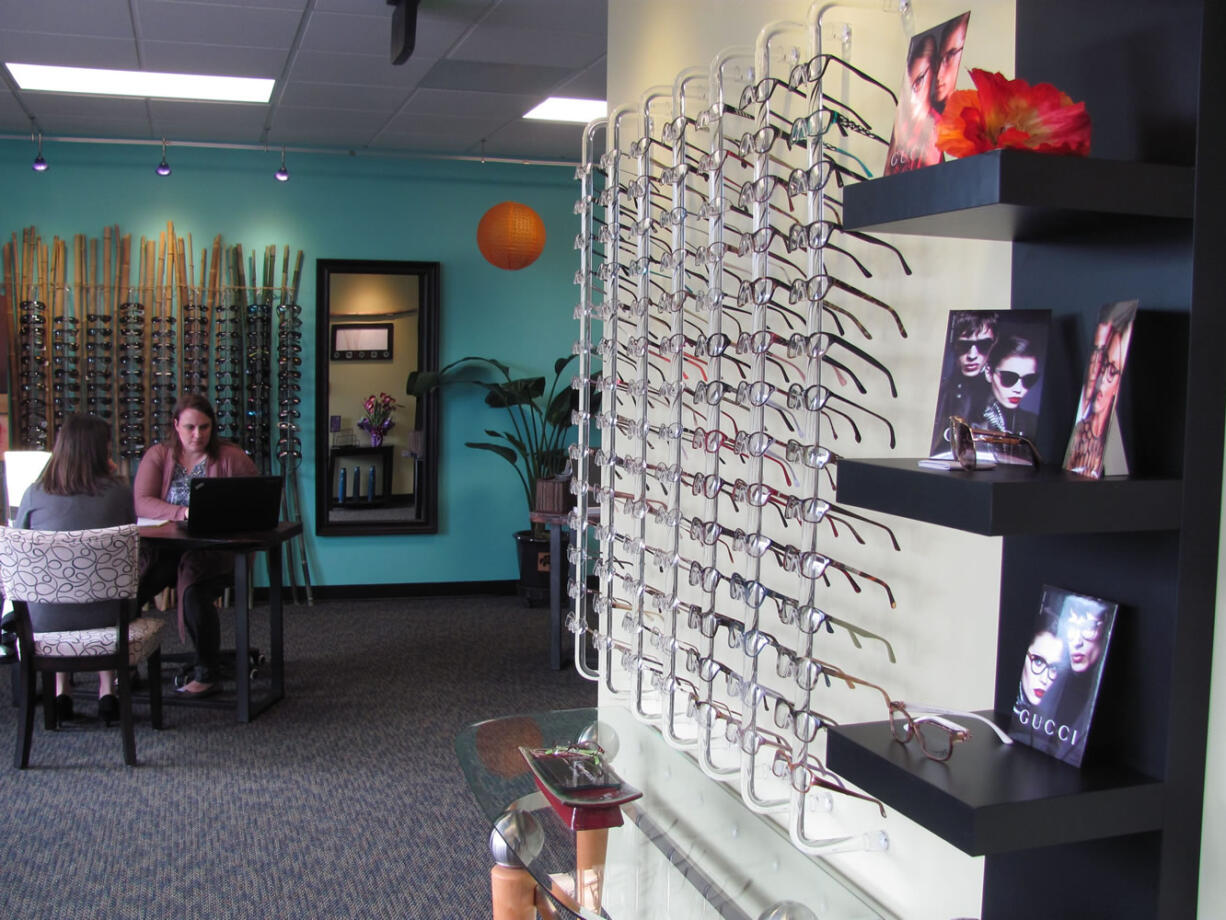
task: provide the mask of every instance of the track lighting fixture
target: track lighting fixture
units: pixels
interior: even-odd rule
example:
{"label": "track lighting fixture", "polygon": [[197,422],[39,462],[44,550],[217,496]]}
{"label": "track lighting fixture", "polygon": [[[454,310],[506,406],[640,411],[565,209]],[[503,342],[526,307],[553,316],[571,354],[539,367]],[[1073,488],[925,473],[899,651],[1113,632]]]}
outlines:
{"label": "track lighting fixture", "polygon": [[48,168],[48,164],[44,158],[42,152],[42,137],[41,132],[37,132],[36,141],[37,139],[37,151],[36,156],[31,165],[34,172],[45,172]]}
{"label": "track lighting fixture", "polygon": [[167,161],[166,154],[167,143],[165,137],[162,140],[162,155],[161,160],[155,170],[156,174],[160,176],[169,176],[172,171],[170,166]]}
{"label": "track lighting fixture", "polygon": [[274,174],[275,179],[281,182],[289,181],[290,175],[286,165],[286,151],[283,145],[280,167]]}

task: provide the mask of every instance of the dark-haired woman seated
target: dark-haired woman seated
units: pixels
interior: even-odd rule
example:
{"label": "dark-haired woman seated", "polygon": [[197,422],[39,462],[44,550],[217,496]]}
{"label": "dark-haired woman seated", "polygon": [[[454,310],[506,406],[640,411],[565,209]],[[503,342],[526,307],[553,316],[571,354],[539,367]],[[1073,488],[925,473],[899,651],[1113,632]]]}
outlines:
{"label": "dark-haired woman seated", "polygon": [[[166,439],[150,448],[141,459],[135,479],[135,507],[142,518],[182,521],[187,519],[191,478],[202,477],[257,476],[257,465],[236,445],[217,436],[215,411],[205,396],[191,393],[182,395],[174,407]],[[143,603],[171,585],[177,589],[180,637],[186,632],[196,651],[193,679],[178,690],[182,695],[194,697],[208,696],[219,690],[220,628],[215,601],[233,581],[234,555],[227,551],[156,549],[142,547],[140,599]]]}
{"label": "dark-haired woman seated", "polygon": [[[120,478],[110,458],[111,434],[110,424],[92,415],[75,414],[68,417],[58,431],[50,459],[39,478],[28,488],[19,506],[15,527],[44,531],[75,530],[111,527],[136,522],[132,489]],[[114,627],[118,610],[115,600],[84,604],[29,604],[32,626],[34,633]],[[119,719],[118,699],[114,694],[114,671],[100,672],[98,716],[109,725]],[[68,674],[56,673],[56,718],[62,722],[73,717],[72,699],[68,691]]]}

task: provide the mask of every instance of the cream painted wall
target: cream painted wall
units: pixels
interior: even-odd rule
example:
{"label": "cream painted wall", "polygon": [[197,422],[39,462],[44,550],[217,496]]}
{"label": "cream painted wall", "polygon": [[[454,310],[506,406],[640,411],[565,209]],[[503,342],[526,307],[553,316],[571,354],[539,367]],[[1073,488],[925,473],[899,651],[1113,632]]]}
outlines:
{"label": "cream painted wall", "polygon": [[[337,274],[332,275],[330,298],[331,323],[392,323],[393,358],[386,361],[333,361],[329,363],[330,388],[328,414],[341,416],[341,433],[352,433],[356,444],[368,443],[369,435],[355,426],[362,415],[366,397],[386,392],[393,396],[400,406],[392,414],[394,424],[383,443],[393,447],[393,493],[402,494],[414,491],[414,459],[403,454],[408,435],[413,429],[415,398],[404,395],[404,386],[410,372],[417,369],[418,339],[418,280],[414,275]],[[329,492],[335,491],[336,483],[330,483]],[[318,347],[329,347],[327,342]]]}
{"label": "cream painted wall", "polygon": [[[897,519],[887,519],[903,548],[897,555],[876,540],[862,548],[842,539],[829,550],[848,563],[879,575],[891,584],[899,602],[893,611],[867,588],[862,595],[840,594],[829,610],[888,636],[897,653],[898,663],[891,666],[877,647],[853,648],[843,635],[830,637],[821,653],[850,672],[884,685],[894,697],[959,708],[991,708],[1001,542]],[[896,401],[878,394],[868,407],[888,413],[897,427],[897,457],[924,455],[932,425],[946,315],[951,308],[1008,308],[1011,264],[1008,244],[895,237],[917,274],[907,279],[890,256],[869,252],[874,279],[854,281],[900,309],[909,334],[902,340],[884,315],[861,312],[874,336],[869,348],[892,369],[901,391]],[[714,0],[613,0],[609,15],[609,106],[635,105],[648,87],[671,84],[681,69],[707,64],[724,47],[752,43],[765,23],[780,19],[806,20],[809,4],[790,0],[737,3]],[[909,920],[943,920],[980,914],[983,860],[967,857],[895,812],[884,823],[871,807],[837,797],[832,814],[812,816],[817,835],[857,834],[883,827],[890,837],[889,851],[832,856],[831,863],[890,910]],[[844,23],[851,27],[851,61],[894,86],[900,84],[907,41],[897,14],[883,14],[879,0],[834,7],[824,20],[823,43],[831,51]],[[961,1],[920,4],[914,27],[922,31],[971,7],[973,12],[963,65],[1012,71],[1013,3]],[[878,720],[886,717],[880,695],[831,691],[827,713],[842,721]],[[845,455],[880,456],[890,453],[876,431],[867,431],[862,446],[847,437],[823,442]],[[853,89],[852,101],[887,134],[891,119],[890,109]],[[711,804],[731,825],[750,817],[746,807],[715,795]],[[736,836],[723,839],[732,863],[752,865],[759,854],[736,851]],[[773,49],[797,42],[809,57],[807,34],[793,29]],[[883,163],[882,148],[861,148],[876,173]],[[604,689],[601,703],[613,704],[620,700]]]}

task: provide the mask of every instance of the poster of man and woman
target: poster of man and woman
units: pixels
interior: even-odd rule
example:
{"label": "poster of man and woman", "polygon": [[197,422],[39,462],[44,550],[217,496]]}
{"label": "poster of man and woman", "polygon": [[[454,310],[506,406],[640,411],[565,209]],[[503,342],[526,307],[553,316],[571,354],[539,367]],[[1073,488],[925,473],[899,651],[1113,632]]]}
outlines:
{"label": "poster of man and woman", "polygon": [[1075,766],[1081,766],[1100,684],[1106,653],[1117,611],[1117,603],[1045,585],[1032,637],[1024,656],[1008,734],[1016,740]]}

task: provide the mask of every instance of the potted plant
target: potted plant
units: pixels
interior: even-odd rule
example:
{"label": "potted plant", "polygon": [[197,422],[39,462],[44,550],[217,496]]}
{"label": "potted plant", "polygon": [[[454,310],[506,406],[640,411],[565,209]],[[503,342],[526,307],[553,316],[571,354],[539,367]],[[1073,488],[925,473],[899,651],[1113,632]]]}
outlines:
{"label": "potted plant", "polygon": [[[415,371],[407,378],[406,393],[420,397],[436,387],[462,383],[478,386],[486,391],[484,401],[490,408],[505,410],[510,426],[508,430],[485,429],[485,434],[495,441],[466,441],[466,446],[496,454],[514,467],[520,479],[528,511],[559,509],[538,509],[538,495],[546,492],[538,487],[538,482],[556,480],[568,468],[566,444],[572,424],[572,413],[578,404],[578,392],[563,377],[574,355],[557,359],[553,366],[553,378],[547,389],[545,376],[512,377],[509,365],[492,358],[468,356],[448,364],[436,373]],[[548,549],[544,523],[533,523],[529,529],[514,534],[519,547],[521,596],[530,601],[548,586]],[[592,392],[593,412],[597,409],[598,392]]]}

